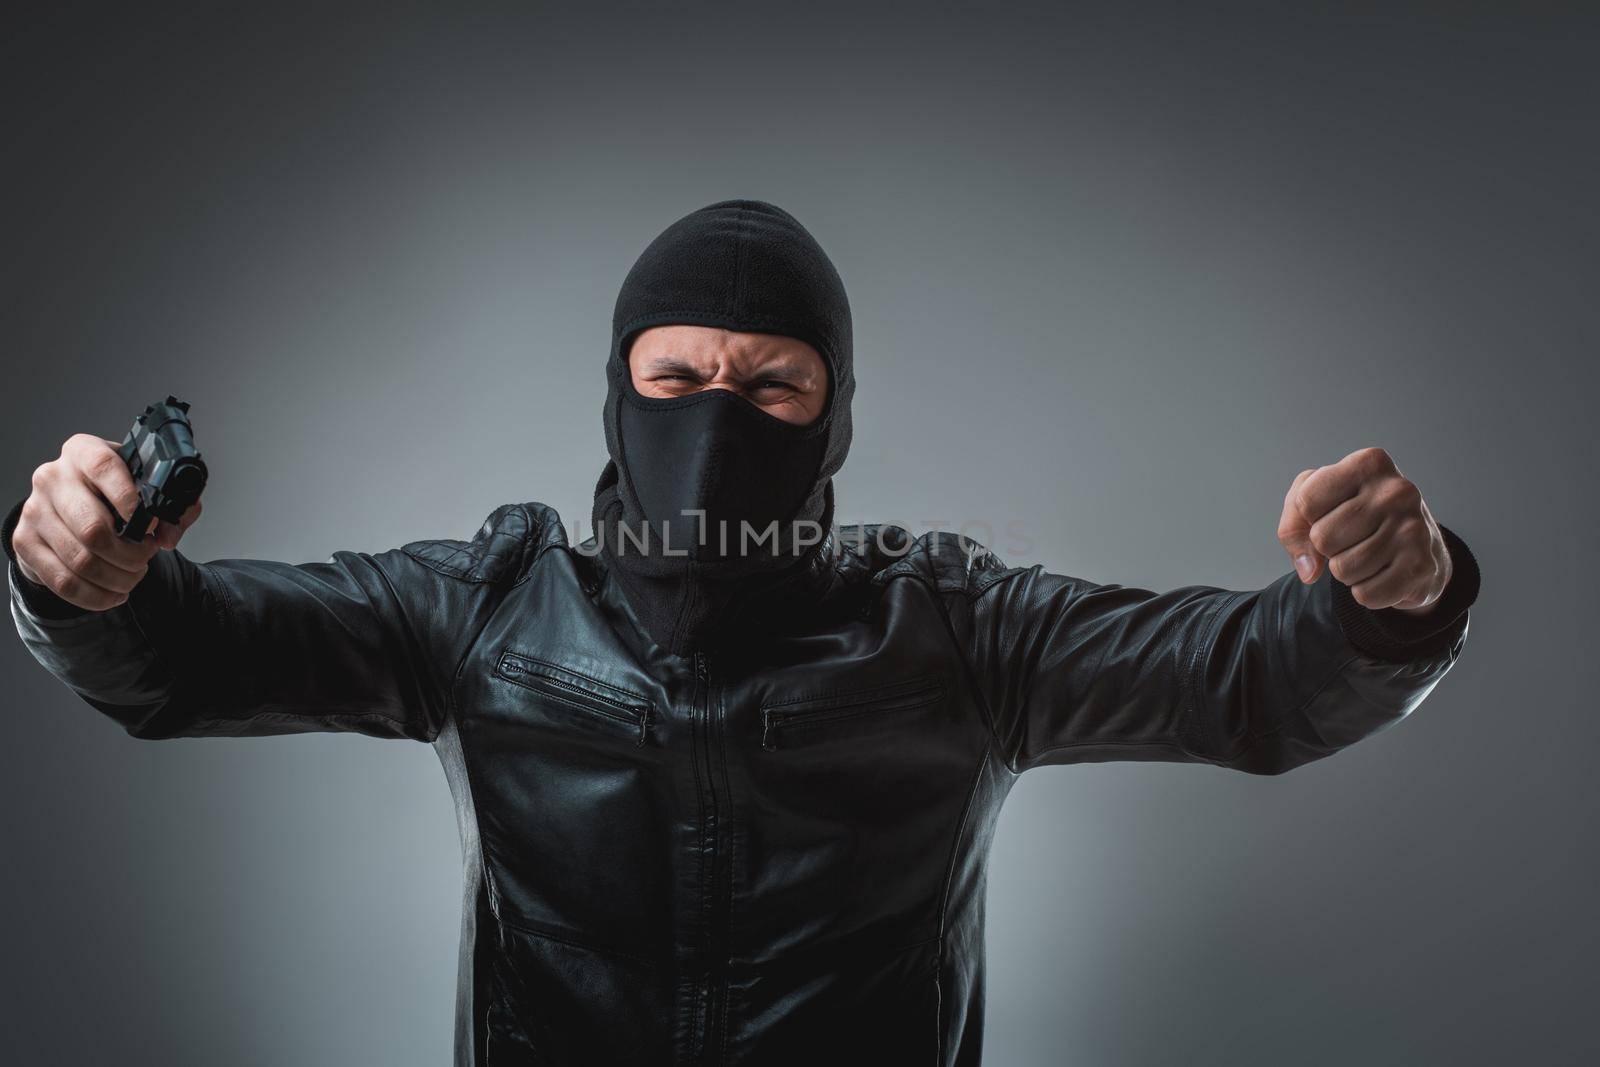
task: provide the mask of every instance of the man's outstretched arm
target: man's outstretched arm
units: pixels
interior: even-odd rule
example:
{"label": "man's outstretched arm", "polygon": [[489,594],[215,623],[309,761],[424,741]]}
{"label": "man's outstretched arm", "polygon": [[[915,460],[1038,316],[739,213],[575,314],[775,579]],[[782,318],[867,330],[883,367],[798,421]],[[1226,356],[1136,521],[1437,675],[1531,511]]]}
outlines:
{"label": "man's outstretched arm", "polygon": [[[117,465],[105,461],[87,435],[78,435],[56,462],[36,472],[34,493],[8,513],[3,529],[13,617],[20,636],[36,659],[81,698],[138,737],[235,736],[334,730],[432,741],[444,723],[455,666],[494,603],[497,587],[492,569],[460,565],[491,554],[475,551],[527,528],[508,507],[496,510],[473,542],[421,541],[377,554],[340,551],[324,562],[296,564],[254,559],[190,560],[175,548],[179,530],[162,530],[166,547],[116,545],[105,506],[91,491],[92,486],[125,512]],[[142,574],[128,566],[129,548],[146,556]],[[130,587],[114,588],[137,574]]]}
{"label": "man's outstretched arm", "polygon": [[1260,774],[1276,774],[1327,756],[1400,720],[1427,696],[1462,651],[1479,581],[1477,564],[1462,538],[1438,524],[1381,450],[1362,450],[1331,466],[1301,473],[1289,492],[1279,536],[1298,568],[1261,590],[1234,590],[1194,585],[1164,592],[1096,583],[1035,568],[1008,570],[972,591],[967,624],[973,671],[988,702],[1001,754],[1015,772],[1050,764],[1128,760],[1204,762]]}

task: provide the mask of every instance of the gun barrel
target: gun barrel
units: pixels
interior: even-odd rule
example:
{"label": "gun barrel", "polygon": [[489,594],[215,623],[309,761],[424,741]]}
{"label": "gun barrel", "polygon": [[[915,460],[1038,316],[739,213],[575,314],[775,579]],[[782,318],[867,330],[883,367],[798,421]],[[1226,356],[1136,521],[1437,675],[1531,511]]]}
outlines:
{"label": "gun barrel", "polygon": [[118,451],[127,466],[140,495],[140,503],[126,522],[113,512],[113,522],[119,535],[127,540],[139,541],[144,539],[153,520],[177,522],[185,511],[198,500],[208,479],[208,470],[194,440],[193,428],[188,416],[189,405],[169,394],[165,400],[150,405],[137,417]]}

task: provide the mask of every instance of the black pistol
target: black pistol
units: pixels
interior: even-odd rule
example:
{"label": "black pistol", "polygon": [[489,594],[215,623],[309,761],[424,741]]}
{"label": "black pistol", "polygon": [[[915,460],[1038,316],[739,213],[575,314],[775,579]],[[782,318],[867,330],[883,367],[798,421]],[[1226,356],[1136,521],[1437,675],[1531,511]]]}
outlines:
{"label": "black pistol", "polygon": [[137,543],[145,538],[154,519],[176,524],[187,509],[197,501],[207,481],[207,469],[194,442],[193,428],[188,417],[189,405],[168,394],[164,401],[149,405],[135,420],[118,452],[128,468],[139,494],[140,502],[126,522],[112,509],[114,527],[121,538]]}

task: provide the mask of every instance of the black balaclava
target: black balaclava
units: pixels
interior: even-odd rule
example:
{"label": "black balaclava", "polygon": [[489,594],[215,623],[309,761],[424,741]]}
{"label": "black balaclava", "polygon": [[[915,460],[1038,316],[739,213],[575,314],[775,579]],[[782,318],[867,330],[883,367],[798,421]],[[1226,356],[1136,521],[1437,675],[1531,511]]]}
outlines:
{"label": "black balaclava", "polygon": [[[609,461],[597,485],[592,516],[599,545],[642,625],[656,643],[676,656],[713,648],[736,633],[761,632],[772,613],[789,610],[826,547],[833,518],[832,476],[845,460],[851,437],[850,403],[853,392],[851,314],[842,281],[823,249],[792,214],[759,200],[727,200],[708,205],[672,223],[646,247],[626,276],[615,304],[604,419]],[[787,423],[728,390],[711,389],[675,398],[646,398],[633,388],[627,357],[634,335],[650,326],[690,324],[791,336],[807,342],[822,356],[830,378],[823,414],[805,427]],[[776,521],[778,539],[741,541],[742,522],[763,533]]]}

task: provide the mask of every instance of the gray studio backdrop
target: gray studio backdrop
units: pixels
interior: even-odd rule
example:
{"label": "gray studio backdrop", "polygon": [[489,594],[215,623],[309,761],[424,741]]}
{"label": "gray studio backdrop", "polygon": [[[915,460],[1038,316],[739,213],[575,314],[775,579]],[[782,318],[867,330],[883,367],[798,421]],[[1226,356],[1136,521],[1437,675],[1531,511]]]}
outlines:
{"label": "gray studio backdrop", "polygon": [[[854,301],[859,378],[856,445],[837,486],[844,521],[992,522],[1001,557],[1111,583],[1259,588],[1289,569],[1273,531],[1293,474],[1370,444],[1385,446],[1482,560],[1483,589],[1462,660],[1413,716],[1378,738],[1277,779],[1198,766],[1117,764],[1036,770],[1019,782],[998,830],[990,888],[988,1060],[997,1065],[1575,1063],[1593,1054],[1596,703],[1593,413],[1597,251],[1595,28],[1576,17],[1487,6],[1157,9],[1038,6],[959,16],[930,9],[651,5],[424,14],[93,15],[59,7],[10,24],[6,32],[1,483],[10,502],[73,431],[120,438],[136,411],[170,391],[188,400],[213,479],[186,555],[309,561],[431,537],[468,537],[498,503],[541,499],[582,524],[604,455],[599,423],[611,300],[633,257],[668,220],[717,198],[770,198],[806,222],[837,262]],[[87,708],[3,635],[2,1058],[17,1064],[440,1066],[448,1060],[460,896],[457,834],[444,778],[428,746],[344,736],[138,742]]]}

